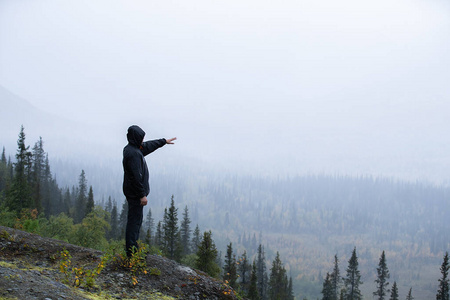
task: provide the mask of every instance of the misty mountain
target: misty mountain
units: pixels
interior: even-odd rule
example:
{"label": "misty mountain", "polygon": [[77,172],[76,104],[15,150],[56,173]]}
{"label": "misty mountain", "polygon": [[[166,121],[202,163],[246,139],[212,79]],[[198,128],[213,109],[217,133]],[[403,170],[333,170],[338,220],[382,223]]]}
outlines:
{"label": "misty mountain", "polygon": [[[425,299],[434,294],[442,252],[449,248],[450,230],[448,222],[450,190],[444,185],[403,181],[384,177],[331,175],[278,176],[274,173],[254,173],[250,175],[225,168],[214,161],[202,160],[194,156],[172,156],[170,150],[165,148],[149,156],[151,194],[149,200],[155,219],[161,218],[173,194],[178,208],[189,207],[193,222],[213,231],[219,248],[224,250],[227,243],[232,241],[240,255],[243,250],[254,251],[258,241],[265,245],[268,259],[273,259],[275,251],[279,251],[295,281],[298,292],[306,293],[309,297],[319,295],[322,277],[330,268],[333,255],[337,253],[344,269],[351,250],[356,246],[360,254],[363,279],[366,283],[362,288],[366,296],[371,293],[376,263],[382,250],[386,250],[391,273],[396,280],[401,291],[413,286],[418,299]],[[0,92],[1,105],[7,109],[1,110],[2,142],[10,156],[15,153],[17,136],[23,123],[27,137],[27,144],[32,146],[39,136],[43,137],[45,150],[49,153],[52,172],[61,187],[76,185],[81,169],[85,170],[88,184],[93,186],[96,202],[100,203],[111,196],[120,208],[123,201],[121,189],[121,150],[125,143],[124,132],[119,131],[115,139],[105,144],[103,130],[106,125],[81,124],[67,119],[63,116],[54,116],[39,110],[26,101],[2,88]],[[438,157],[428,157],[433,161],[439,162]]]}
{"label": "misty mountain", "polygon": [[[97,161],[103,157],[110,157],[110,151],[105,151],[101,152],[95,149],[100,149],[105,140],[102,127],[79,122],[71,119],[63,115],[54,115],[35,107],[26,100],[18,96],[1,86],[0,87],[0,104],[2,108],[0,111],[0,125],[2,129],[0,137],[0,142],[6,149],[7,153],[14,154],[16,150],[16,143],[20,128],[23,124],[25,130],[27,143],[33,145],[41,136],[44,141],[46,150],[52,158],[70,157],[71,160],[80,163],[80,159],[91,162]],[[110,141],[113,145],[116,141]]]}

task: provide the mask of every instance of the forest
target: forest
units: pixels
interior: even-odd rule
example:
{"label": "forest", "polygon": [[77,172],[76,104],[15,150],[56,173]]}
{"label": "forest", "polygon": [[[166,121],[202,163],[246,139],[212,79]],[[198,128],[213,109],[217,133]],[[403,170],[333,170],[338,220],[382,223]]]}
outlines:
{"label": "forest", "polygon": [[[152,178],[152,202],[147,211],[141,238],[165,254],[191,266],[195,263],[195,255],[192,251],[203,237],[197,225],[190,236],[181,230],[186,223],[198,224],[214,237],[219,275],[244,293],[249,293],[252,264],[256,264],[259,281],[267,282],[267,286],[258,292],[269,300],[268,288],[271,277],[279,277],[283,287],[279,293],[294,294],[296,299],[326,299],[331,281],[336,262],[350,262],[353,256],[357,257],[358,267],[361,273],[361,295],[369,299],[377,289],[379,258],[383,253],[390,272],[390,288],[397,290],[401,300],[410,295],[416,299],[430,299],[435,297],[440,279],[439,267],[449,246],[450,234],[448,219],[450,188],[421,182],[407,182],[388,178],[337,175],[261,176],[240,175],[203,169],[178,169],[173,172],[165,171]],[[126,202],[120,196],[120,170],[105,171],[103,167],[91,167],[87,172],[73,167],[64,170],[78,180],[78,184],[60,188],[50,169],[50,164],[41,139],[29,150],[25,144],[25,133],[21,130],[15,161],[7,157],[3,148],[0,166],[1,225],[18,227],[82,245],[104,250],[111,242],[120,242],[126,217]],[[184,211],[175,237],[186,245],[189,239],[189,252],[180,245],[168,252],[163,236],[170,218],[176,210],[175,201]],[[341,276],[340,291],[346,291],[345,281]],[[87,175],[92,178],[93,185],[87,185]],[[243,270],[238,269],[241,261],[245,261]],[[233,266],[237,266],[235,283]],[[160,215],[161,221],[154,221]],[[86,230],[91,227],[97,230]]]}
{"label": "forest", "polygon": [[[82,169],[78,181],[78,185],[71,188],[59,188],[58,184],[52,176],[48,155],[44,150],[42,137],[37,141],[30,152],[26,143],[23,125],[17,143],[18,147],[14,162],[10,156],[7,160],[4,147],[0,161],[0,225],[10,227],[69,242],[73,244],[105,251],[112,247],[120,246],[124,252],[125,246],[124,239],[127,215],[127,202],[123,203],[120,214],[116,202],[109,197],[107,202],[100,205],[95,203],[92,185],[88,187],[85,173]],[[205,272],[211,276],[220,279],[235,290],[239,296],[254,300],[261,299],[294,299],[292,278],[288,278],[285,268],[278,253],[268,273],[263,245],[258,246],[258,257],[251,262],[245,254],[237,258],[231,242],[228,246],[224,261],[216,248],[211,231],[200,232],[199,224],[192,231],[188,206],[185,207],[180,221],[173,195],[169,206],[165,208],[162,220],[155,224],[151,209],[147,213],[145,222],[141,229],[141,242],[147,245],[141,249],[151,248],[151,253],[165,256],[178,262]],[[137,249],[137,255],[141,255]]]}

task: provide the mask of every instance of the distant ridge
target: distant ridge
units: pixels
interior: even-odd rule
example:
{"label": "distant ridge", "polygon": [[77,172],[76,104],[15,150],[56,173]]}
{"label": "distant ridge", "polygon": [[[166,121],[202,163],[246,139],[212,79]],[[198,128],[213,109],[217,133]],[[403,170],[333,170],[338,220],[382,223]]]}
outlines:
{"label": "distant ridge", "polygon": [[5,147],[7,153],[14,154],[17,147],[17,141],[21,126],[24,126],[26,137],[26,144],[32,147],[37,140],[42,137],[44,141],[44,150],[54,156],[58,156],[70,150],[71,153],[79,153],[93,147],[86,147],[91,142],[87,139],[86,130],[94,131],[81,124],[68,119],[63,116],[55,115],[44,111],[34,106],[25,99],[17,95],[0,85],[0,126],[1,130],[0,135],[0,147]]}

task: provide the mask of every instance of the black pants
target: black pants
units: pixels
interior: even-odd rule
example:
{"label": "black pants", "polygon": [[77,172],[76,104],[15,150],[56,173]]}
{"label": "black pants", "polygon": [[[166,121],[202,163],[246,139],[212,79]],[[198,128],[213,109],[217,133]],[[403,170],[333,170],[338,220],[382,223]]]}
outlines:
{"label": "black pants", "polygon": [[126,234],[125,238],[126,242],[126,252],[128,257],[130,257],[133,251],[133,247],[135,247],[137,251],[138,247],[137,241],[139,238],[139,234],[143,219],[143,207],[140,203],[140,199],[127,199],[128,205],[128,213],[126,229]]}

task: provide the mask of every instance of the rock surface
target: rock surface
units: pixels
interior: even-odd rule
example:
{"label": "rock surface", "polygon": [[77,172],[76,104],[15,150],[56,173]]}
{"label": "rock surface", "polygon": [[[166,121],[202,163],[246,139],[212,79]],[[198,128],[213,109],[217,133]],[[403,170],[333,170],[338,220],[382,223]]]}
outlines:
{"label": "rock surface", "polygon": [[41,300],[84,299],[185,299],[190,300],[209,299],[214,300],[237,299],[233,291],[221,281],[211,278],[204,273],[181,265],[176,262],[160,256],[149,255],[146,259],[148,273],[136,275],[137,283],[133,285],[132,273],[130,269],[123,267],[116,263],[108,263],[95,279],[95,285],[91,288],[82,287],[77,288],[64,283],[64,275],[59,269],[61,262],[61,253],[65,248],[71,255],[71,266],[92,269],[99,263],[103,253],[99,251],[74,245],[22,231],[0,226],[0,299],[37,299]]}

